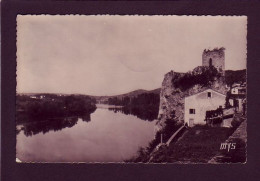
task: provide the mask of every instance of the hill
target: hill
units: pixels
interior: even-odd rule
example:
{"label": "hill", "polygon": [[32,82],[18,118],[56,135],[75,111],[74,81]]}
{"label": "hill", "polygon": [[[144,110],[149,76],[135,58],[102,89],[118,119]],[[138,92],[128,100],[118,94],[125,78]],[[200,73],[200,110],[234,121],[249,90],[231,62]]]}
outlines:
{"label": "hill", "polygon": [[105,99],[112,98],[116,97],[121,99],[122,98],[127,96],[130,97],[135,97],[141,94],[145,93],[149,93],[160,94],[161,88],[159,88],[152,90],[148,90],[140,89],[126,93],[117,95],[107,96],[97,96],[81,94],[71,94],[55,93],[17,93],[17,95],[21,95],[34,96],[38,96],[45,95],[50,96],[52,95],[59,96],[57,95],[62,96],[74,95],[83,96],[88,96],[97,100],[101,100]]}
{"label": "hill", "polygon": [[137,97],[137,96],[142,94],[145,93],[149,93],[160,94],[161,88],[159,88],[152,90],[148,90],[140,89],[133,91],[123,94],[110,96],[90,96],[96,99],[98,103],[99,102],[104,102],[108,99],[111,98],[115,98],[115,97],[119,99],[121,99],[125,97],[134,98],[132,97]]}

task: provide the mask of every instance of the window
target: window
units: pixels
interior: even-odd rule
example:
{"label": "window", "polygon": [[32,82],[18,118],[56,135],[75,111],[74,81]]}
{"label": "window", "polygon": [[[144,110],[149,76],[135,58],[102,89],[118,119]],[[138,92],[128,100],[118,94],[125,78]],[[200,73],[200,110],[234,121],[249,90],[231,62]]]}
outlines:
{"label": "window", "polygon": [[212,59],[210,57],[209,61],[209,65],[211,68],[212,64]]}
{"label": "window", "polygon": [[208,92],[208,98],[211,98],[212,97],[211,92]]}
{"label": "window", "polygon": [[189,109],[189,113],[191,114],[195,114],[195,109]]}

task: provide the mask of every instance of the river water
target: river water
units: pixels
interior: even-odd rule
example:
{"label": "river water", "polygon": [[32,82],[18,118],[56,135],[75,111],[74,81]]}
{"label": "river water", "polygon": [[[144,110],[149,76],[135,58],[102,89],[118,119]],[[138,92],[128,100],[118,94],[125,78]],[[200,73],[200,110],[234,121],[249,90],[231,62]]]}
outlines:
{"label": "river water", "polygon": [[95,112],[85,118],[68,118],[64,120],[53,120],[17,125],[17,130],[22,130],[17,132],[17,139],[16,150],[17,158],[23,162],[121,162],[134,156],[135,156],[139,148],[147,146],[154,136],[154,130],[155,120],[149,120],[141,119],[136,116],[118,111],[112,110],[105,106],[98,105]]}

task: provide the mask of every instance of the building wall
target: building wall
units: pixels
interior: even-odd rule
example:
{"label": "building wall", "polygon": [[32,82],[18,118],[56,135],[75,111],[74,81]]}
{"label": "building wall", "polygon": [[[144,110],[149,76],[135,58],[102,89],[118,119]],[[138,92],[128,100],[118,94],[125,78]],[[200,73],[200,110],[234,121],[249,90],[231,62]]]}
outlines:
{"label": "building wall", "polygon": [[[185,113],[184,111],[185,117],[185,123],[187,123],[189,127],[190,126],[189,121],[190,119],[194,119],[194,125],[199,124],[206,124],[205,119],[206,111],[210,110],[214,110],[218,108],[220,106],[224,107],[225,101],[225,96],[210,89],[209,89],[202,92],[185,98]],[[195,109],[195,114],[190,114],[189,110],[191,109]],[[212,97],[210,98],[208,98],[208,92],[211,92]]]}
{"label": "building wall", "polygon": [[242,112],[243,110],[243,100],[242,99],[238,99],[238,112]]}
{"label": "building wall", "polygon": [[202,56],[202,66],[209,66],[210,64],[210,59],[212,60],[212,64],[216,69],[217,67],[218,71],[224,74],[225,68],[225,54],[224,50],[226,49],[222,48],[219,48],[221,49],[208,50],[204,50]]}
{"label": "building wall", "polygon": [[233,99],[229,99],[229,102],[231,106],[234,106],[234,100]]}

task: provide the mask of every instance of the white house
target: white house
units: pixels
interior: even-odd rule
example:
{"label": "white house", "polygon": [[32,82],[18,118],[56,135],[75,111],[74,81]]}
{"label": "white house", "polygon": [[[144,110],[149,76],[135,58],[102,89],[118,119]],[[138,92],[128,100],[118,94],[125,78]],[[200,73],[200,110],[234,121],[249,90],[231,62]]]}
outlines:
{"label": "white house", "polygon": [[232,94],[237,94],[235,95],[239,94],[244,95],[246,94],[246,88],[241,86],[234,86],[233,88],[232,86],[231,93]]}
{"label": "white house", "polygon": [[246,84],[244,83],[242,84],[233,84],[232,86],[231,93],[230,97],[229,102],[231,105],[231,106],[235,106],[236,110],[236,111],[241,112],[242,112],[244,108],[243,107],[244,101],[245,103],[246,93]]}
{"label": "white house", "polygon": [[40,98],[41,99],[45,98],[45,96],[41,95]]}
{"label": "white house", "polygon": [[225,95],[215,91],[211,89],[206,90],[198,93],[187,97],[185,97],[184,119],[185,123],[186,123],[191,127],[197,124],[206,124],[205,118],[206,114],[206,111],[213,110],[214,110],[220,107],[220,106],[224,107],[225,103],[225,99],[226,97]]}

